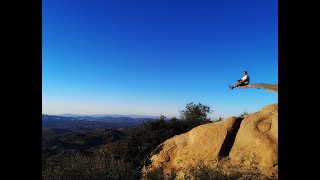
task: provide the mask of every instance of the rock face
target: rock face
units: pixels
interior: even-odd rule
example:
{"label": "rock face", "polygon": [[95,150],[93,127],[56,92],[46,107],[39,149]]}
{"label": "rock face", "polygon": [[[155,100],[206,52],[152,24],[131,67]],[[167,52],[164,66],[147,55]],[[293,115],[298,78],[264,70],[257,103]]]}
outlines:
{"label": "rock face", "polygon": [[241,126],[238,132],[235,140],[234,145],[230,152],[229,156],[232,164],[236,164],[243,161],[243,165],[251,167],[255,166],[268,175],[271,175],[273,170],[277,170],[278,160],[278,105],[270,105],[263,108],[258,112],[252,114],[247,117],[242,121]]}
{"label": "rock face", "polygon": [[247,172],[258,171],[264,175],[273,179],[277,179],[278,175],[278,104],[271,104],[254,113],[245,115],[243,118],[230,117],[221,121],[198,126],[186,133],[172,137],[161,144],[152,156],[150,165],[144,166],[143,173],[153,170],[160,167],[163,168],[163,174],[169,174],[175,172],[178,178],[187,175],[189,167],[197,166],[200,161],[211,168],[222,167],[223,172],[228,174],[235,170],[242,172]]}

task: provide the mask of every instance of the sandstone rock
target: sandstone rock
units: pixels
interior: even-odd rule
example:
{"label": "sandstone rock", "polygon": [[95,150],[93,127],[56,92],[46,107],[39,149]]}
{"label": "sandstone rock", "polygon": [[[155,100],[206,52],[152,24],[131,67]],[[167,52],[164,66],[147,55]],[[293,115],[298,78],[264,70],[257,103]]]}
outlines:
{"label": "sandstone rock", "polygon": [[186,133],[172,137],[161,144],[156,152],[151,156],[151,164],[144,166],[143,173],[148,172],[160,167],[162,168],[165,175],[175,171],[179,179],[188,173],[188,168],[196,166],[200,162],[212,168],[216,168],[221,165],[223,171],[228,174],[234,171],[248,172],[257,170],[268,177],[277,180],[278,172],[278,105],[274,104],[265,107],[255,113],[249,114],[242,118],[231,117],[218,122],[214,122],[196,127]]}
{"label": "sandstone rock", "polygon": [[229,155],[231,164],[242,166],[241,162],[248,162],[242,165],[249,167],[256,167],[263,172],[269,176],[272,176],[273,171],[274,167],[278,165],[278,104],[273,104],[263,108],[259,111],[255,113],[251,114],[247,117],[241,122],[241,126],[238,132],[234,143]]}

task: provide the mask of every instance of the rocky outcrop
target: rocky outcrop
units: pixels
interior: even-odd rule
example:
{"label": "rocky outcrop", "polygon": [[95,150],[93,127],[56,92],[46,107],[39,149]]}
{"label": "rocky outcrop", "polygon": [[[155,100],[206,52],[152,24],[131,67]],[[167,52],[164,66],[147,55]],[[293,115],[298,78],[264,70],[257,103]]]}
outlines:
{"label": "rocky outcrop", "polygon": [[162,143],[150,158],[151,163],[144,167],[143,173],[162,167],[164,174],[169,174],[175,172],[179,179],[188,173],[188,168],[196,166],[200,162],[212,168],[222,167],[221,170],[227,174],[234,171],[247,172],[258,171],[264,175],[273,179],[277,179],[278,173],[278,104],[273,104],[265,107],[255,113],[245,115],[244,117],[231,117],[224,120],[203,125],[194,128],[188,132],[171,138]]}
{"label": "rocky outcrop", "polygon": [[243,86],[239,86],[235,88],[255,88],[268,90],[273,92],[277,92],[278,94],[278,84],[268,84],[261,83],[257,84],[251,84]]}

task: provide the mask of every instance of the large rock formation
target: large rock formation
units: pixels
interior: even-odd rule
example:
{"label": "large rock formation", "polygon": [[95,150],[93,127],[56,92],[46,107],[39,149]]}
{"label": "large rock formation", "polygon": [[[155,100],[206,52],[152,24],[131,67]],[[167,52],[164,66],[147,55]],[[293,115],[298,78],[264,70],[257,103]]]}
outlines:
{"label": "large rock formation", "polygon": [[235,171],[242,172],[249,172],[258,171],[264,175],[273,179],[278,179],[278,104],[273,104],[265,107],[257,112],[240,117],[231,117],[224,120],[203,125],[194,128],[186,133],[172,137],[161,144],[151,157],[151,163],[144,167],[143,173],[149,172],[160,167],[162,168],[164,174],[168,174],[175,172],[180,178],[186,175],[190,167],[197,166],[199,162],[212,168],[220,167],[220,170],[227,174]]}

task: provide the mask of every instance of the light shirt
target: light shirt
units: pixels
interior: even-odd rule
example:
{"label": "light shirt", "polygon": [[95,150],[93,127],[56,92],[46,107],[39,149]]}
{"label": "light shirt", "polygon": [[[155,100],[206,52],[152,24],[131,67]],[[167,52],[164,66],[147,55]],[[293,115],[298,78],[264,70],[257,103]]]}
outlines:
{"label": "light shirt", "polygon": [[249,75],[244,75],[241,80],[243,81],[247,80],[248,76]]}
{"label": "light shirt", "polygon": [[249,76],[248,75],[244,75],[241,79],[244,83],[245,81],[245,84],[249,84]]}

